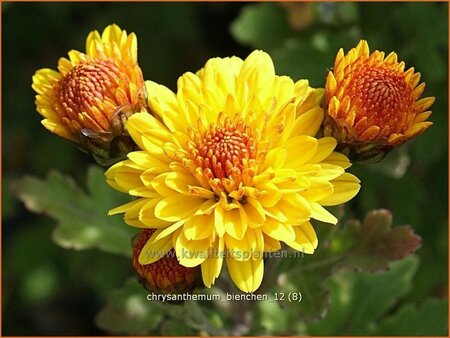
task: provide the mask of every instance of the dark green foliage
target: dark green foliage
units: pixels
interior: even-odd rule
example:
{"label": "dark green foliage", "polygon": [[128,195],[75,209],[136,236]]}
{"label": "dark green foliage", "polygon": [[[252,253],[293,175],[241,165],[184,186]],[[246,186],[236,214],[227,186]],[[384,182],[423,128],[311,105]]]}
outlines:
{"label": "dark green foliage", "polygon": [[119,253],[131,257],[131,243],[130,238],[138,231],[125,225],[120,217],[107,217],[106,214],[111,207],[126,203],[128,200],[127,196],[114,191],[106,184],[102,169],[92,166],[88,172],[87,183],[90,195],[86,195],[82,190],[77,187],[73,180],[56,172],[50,172],[45,182],[31,177],[26,177],[17,183],[17,195],[25,204],[28,209],[34,212],[46,214],[54,218],[59,222],[52,236],[55,242],[65,248],[81,250],[79,249],[95,248],[112,253]]}

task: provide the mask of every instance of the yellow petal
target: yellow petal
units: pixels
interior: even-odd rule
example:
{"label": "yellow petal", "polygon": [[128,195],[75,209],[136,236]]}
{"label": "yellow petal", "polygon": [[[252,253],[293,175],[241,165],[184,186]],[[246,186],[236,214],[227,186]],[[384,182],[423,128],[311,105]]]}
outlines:
{"label": "yellow petal", "polygon": [[159,240],[155,241],[155,239],[158,235],[161,230],[162,229],[155,231],[147,242],[142,249],[140,254],[138,258],[139,263],[143,265],[154,263],[164,256],[168,252],[172,249],[172,242],[170,237],[165,237]]}
{"label": "yellow petal", "polygon": [[314,136],[316,135],[322,123],[323,117],[323,111],[321,107],[316,107],[302,114],[295,120],[293,128],[291,132],[291,136],[293,137],[301,135],[305,135]]}
{"label": "yellow petal", "polygon": [[114,215],[119,213],[123,213],[131,209],[136,208],[136,215],[137,215],[141,207],[147,203],[149,199],[140,198],[142,199],[137,199],[127,203],[119,206],[110,210],[109,209],[108,215]]}
{"label": "yellow petal", "polygon": [[222,204],[218,204],[216,208],[214,210],[214,223],[215,229],[219,237],[221,237],[224,235],[225,231],[224,223],[225,211],[221,205]]}
{"label": "yellow petal", "polygon": [[351,164],[347,157],[343,154],[336,152],[332,152],[323,162],[331,164],[342,167],[344,169],[346,169],[351,166]]}
{"label": "yellow petal", "polygon": [[213,256],[206,259],[201,265],[202,278],[205,286],[209,288],[214,284],[215,280],[219,275],[222,267],[224,255],[224,241],[222,237],[219,240]]}
{"label": "yellow petal", "polygon": [[181,232],[176,241],[175,248],[178,260],[180,264],[186,267],[194,267],[200,264],[206,260],[209,256],[210,252],[209,253],[210,243],[209,239],[197,240],[188,240],[185,236],[183,232]]}
{"label": "yellow petal", "polygon": [[186,195],[190,195],[190,191],[189,186],[193,186],[198,184],[195,178],[190,174],[186,172],[182,171],[173,171],[168,174],[165,180],[166,185],[170,188],[178,192]]}
{"label": "yellow petal", "polygon": [[69,57],[70,61],[74,64],[77,64],[81,62],[85,61],[86,57],[87,56],[83,54],[78,51],[74,50],[72,50],[68,52]]}
{"label": "yellow petal", "polygon": [[288,224],[279,222],[274,219],[269,218],[264,224],[262,228],[263,232],[269,236],[275,239],[285,241],[290,241],[294,239],[295,235],[294,230],[292,226]]}
{"label": "yellow petal", "polygon": [[163,199],[156,205],[155,210],[155,216],[160,219],[170,222],[175,222],[194,214],[195,212],[203,202],[204,200],[200,198],[176,194],[167,197]]}
{"label": "yellow petal", "polygon": [[104,30],[101,37],[103,43],[104,42],[105,43],[120,42],[122,31],[118,25],[114,24],[107,26]]}
{"label": "yellow petal", "polygon": [[155,241],[157,241],[163,238],[172,234],[178,229],[185,223],[185,220],[181,220],[181,221],[176,222],[169,226],[162,229],[160,229],[160,231],[156,237],[155,236]]}
{"label": "yellow petal", "polygon": [[264,249],[264,240],[262,231],[259,229],[248,229],[243,239],[242,240],[238,240],[227,234],[224,235],[225,246],[226,246],[228,255],[232,257],[237,260],[246,260],[257,257],[261,256]]}
{"label": "yellow petal", "polygon": [[264,264],[262,258],[258,259],[252,259],[245,261],[238,261],[232,258],[227,258],[227,267],[230,275],[232,279],[235,284],[241,291],[248,292],[252,292],[256,291],[259,287],[262,281],[264,272]]}
{"label": "yellow petal", "polygon": [[122,51],[123,54],[125,59],[129,62],[137,63],[137,38],[135,34],[131,33],[128,37],[126,41],[125,50]]}
{"label": "yellow petal", "polygon": [[[238,83],[243,84],[247,84],[249,91],[249,96],[258,91],[261,87],[265,86],[272,81],[275,74],[274,66],[272,61],[270,57],[267,53],[260,51],[254,51],[245,59],[237,79]],[[245,85],[241,85],[238,89],[238,97],[240,98],[240,102],[244,102],[244,96],[239,94],[239,89],[245,87]]]}
{"label": "yellow petal", "polygon": [[41,122],[44,127],[53,133],[66,139],[71,140],[76,142],[76,140],[74,137],[67,128],[63,126],[58,122],[56,123],[46,119],[45,119],[41,121]]}
{"label": "yellow petal", "polygon": [[185,236],[188,240],[198,239],[204,239],[208,238],[212,236],[214,231],[214,217],[212,214],[205,216],[192,216],[187,219],[185,223],[183,228],[183,232]]}
{"label": "yellow petal", "polygon": [[196,216],[207,215],[211,215],[219,204],[219,202],[217,202],[213,199],[208,199],[201,205],[199,207],[195,214]]}
{"label": "yellow petal", "polygon": [[148,97],[148,104],[151,111],[156,114],[163,119],[165,125],[172,131],[179,131],[184,130],[187,125],[187,121],[185,119],[182,115],[178,114],[178,103],[176,95],[169,89],[164,86],[151,81],[146,81],[145,84]]}
{"label": "yellow petal", "polygon": [[264,161],[264,165],[262,169],[260,170],[265,170],[270,167],[276,169],[281,168],[285,162],[286,159],[288,154],[287,150],[282,148],[274,148],[269,151],[266,156]]}
{"label": "yellow petal", "polygon": [[87,55],[88,55],[91,57],[96,57],[97,55],[97,51],[95,47],[95,41],[100,42],[101,40],[100,33],[99,35],[98,31],[94,31],[90,32],[86,40],[86,44],[85,46]]}
{"label": "yellow petal", "polygon": [[155,207],[162,198],[159,195],[158,198],[155,198],[149,201],[144,205],[142,206],[140,211],[139,212],[139,221],[143,223],[146,226],[150,228],[164,228],[170,225],[170,222],[163,220],[160,219],[155,216]]}
{"label": "yellow petal", "polygon": [[335,224],[338,222],[337,218],[319,204],[320,203],[314,202],[310,202],[311,208],[311,218],[327,223]]}
{"label": "yellow petal", "polygon": [[162,154],[163,152],[162,148],[165,143],[173,141],[173,137],[172,136],[164,125],[160,123],[157,119],[148,113],[135,113],[127,120],[127,130],[132,138],[141,149],[153,153]]}
{"label": "yellow petal", "polygon": [[65,58],[60,58],[58,62],[58,70],[62,73],[60,74],[64,75],[68,73],[73,69],[74,65],[72,62]]}
{"label": "yellow petal", "polygon": [[267,252],[273,252],[278,251],[281,247],[281,245],[279,241],[265,234],[264,233],[263,239],[264,237],[264,251]]}
{"label": "yellow petal", "polygon": [[266,220],[265,213],[264,209],[258,200],[253,198],[248,198],[247,201],[242,207],[246,215],[247,220],[248,222],[248,226],[253,228],[262,225],[265,221]]}
{"label": "yellow petal", "polygon": [[327,76],[326,85],[327,89],[330,93],[334,93],[336,89],[337,85],[337,83],[332,71],[329,71]]}
{"label": "yellow petal", "polygon": [[333,194],[325,198],[320,200],[320,204],[325,206],[329,206],[341,204],[346,202],[350,200],[359,192],[360,188],[360,180],[355,176],[349,173],[346,173],[331,181],[333,185]]}
{"label": "yellow petal", "polygon": [[282,211],[286,216],[288,218],[287,222],[291,224],[298,224],[303,223],[308,220],[311,216],[312,211],[311,207],[311,203],[304,198],[304,197],[299,194],[293,194],[282,198],[280,202],[277,205]]}
{"label": "yellow petal", "polygon": [[262,191],[262,195],[259,199],[259,201],[263,207],[268,208],[270,208],[274,206],[278,203],[282,196],[282,193],[274,183],[266,183],[268,184],[258,186],[256,187]]}
{"label": "yellow petal", "polygon": [[366,40],[360,40],[360,41],[356,47],[356,49],[359,57],[360,56],[368,56],[370,51],[369,48],[369,46]]}
{"label": "yellow petal", "polygon": [[323,162],[321,164],[321,170],[313,177],[315,178],[324,180],[329,181],[335,179],[343,174],[346,171],[340,166]]}
{"label": "yellow petal", "polygon": [[419,100],[415,103],[415,106],[418,111],[424,111],[430,108],[431,106],[435,101],[435,97],[426,97]]}
{"label": "yellow petal", "polygon": [[303,252],[309,254],[313,253],[318,244],[318,240],[315,231],[310,222],[304,222],[306,223],[294,227],[295,236],[293,240],[289,241],[285,241],[285,243],[294,249],[298,251]]}
{"label": "yellow petal", "polygon": [[224,212],[223,224],[226,232],[231,236],[239,240],[242,240],[247,229],[248,224],[247,222],[247,218],[243,209],[241,208],[238,208],[230,210]]}
{"label": "yellow petal", "polygon": [[143,171],[142,169],[137,169],[130,160],[126,160],[116,164],[109,169],[105,174],[108,177],[108,181],[113,181],[115,185],[119,186],[121,191],[127,192],[134,189],[145,187],[145,186],[140,177]]}
{"label": "yellow petal", "polygon": [[235,258],[234,259],[242,261],[243,260],[247,260],[251,259],[254,252],[254,248],[256,239],[254,231],[249,231],[243,239],[237,240],[231,236],[227,234],[224,235],[224,242],[227,249],[228,256]]}
{"label": "yellow petal", "polygon": [[286,144],[286,148],[288,152],[288,157],[287,157],[285,166],[289,168],[295,168],[309,161],[313,156],[316,152],[317,148],[317,140],[314,138],[309,136],[301,135],[302,136],[297,136],[288,140]]}
{"label": "yellow petal", "polygon": [[413,124],[405,133],[406,138],[410,138],[419,134],[426,130],[427,128],[433,124],[431,121],[424,121],[426,122],[421,122]]}
{"label": "yellow petal", "polygon": [[280,222],[284,223],[288,221],[288,218],[279,207],[275,206],[270,208],[265,208],[265,211],[266,215]]}
{"label": "yellow petal", "polygon": [[183,195],[177,193],[166,185],[165,181],[169,173],[163,173],[156,176],[155,175],[152,171],[151,169],[150,169],[146,171],[141,175],[141,179],[145,184],[153,189],[162,196],[171,196],[175,194],[179,195],[181,199]]}
{"label": "yellow petal", "polygon": [[169,167],[167,163],[160,160],[160,158],[156,156],[152,156],[152,155],[145,151],[135,151],[127,154],[127,157],[134,163],[138,166],[144,169],[149,168],[153,168],[152,172],[157,173],[163,173],[168,171]]}
{"label": "yellow petal", "polygon": [[311,184],[309,188],[301,192],[301,195],[308,200],[316,202],[321,200],[333,194],[333,185],[329,182],[321,178],[311,177],[309,180]]}
{"label": "yellow petal", "polygon": [[431,114],[433,112],[429,111],[425,111],[425,112],[419,114],[415,117],[414,122],[415,123],[423,122],[427,120]]}
{"label": "yellow petal", "polygon": [[335,138],[331,137],[324,137],[317,140],[317,148],[316,152],[309,161],[311,163],[319,163],[330,155],[333,151],[336,146],[337,142]]}
{"label": "yellow petal", "polygon": [[304,79],[302,79],[295,82],[294,88],[296,97],[306,97],[307,95],[311,90],[311,89],[309,86],[309,81]]}
{"label": "yellow petal", "polygon": [[[291,78],[287,76],[277,76],[271,79],[269,77],[266,84],[258,93],[263,103],[263,107],[270,107],[270,110],[273,110],[272,119],[268,120],[270,121],[269,125],[273,127],[277,117],[285,117],[286,130],[290,130],[295,119],[295,99],[294,95],[295,90],[295,86]],[[266,101],[262,99],[266,97]]]}

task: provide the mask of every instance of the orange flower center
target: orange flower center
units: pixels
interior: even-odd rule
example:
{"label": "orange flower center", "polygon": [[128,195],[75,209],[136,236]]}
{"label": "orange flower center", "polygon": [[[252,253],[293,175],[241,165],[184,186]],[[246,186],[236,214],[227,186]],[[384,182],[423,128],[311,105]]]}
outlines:
{"label": "orange flower center", "polygon": [[245,125],[241,124],[236,127],[221,128],[220,126],[211,126],[209,130],[197,142],[198,155],[196,156],[197,164],[204,169],[210,169],[215,177],[220,179],[231,176],[236,169],[243,170],[243,159],[254,158],[254,151],[253,140],[248,129]]}
{"label": "orange flower center", "polygon": [[223,123],[211,124],[209,128],[197,133],[192,132],[192,141],[188,143],[189,152],[197,167],[201,169],[205,176],[208,180],[212,190],[218,194],[222,191],[229,193],[239,188],[240,184],[249,185],[254,175],[256,166],[256,148],[251,128],[241,121],[234,123],[227,117]]}
{"label": "orange flower center", "polygon": [[60,109],[64,110],[66,116],[76,120],[79,113],[86,112],[90,112],[93,107],[98,105],[98,101],[103,102],[107,97],[114,101],[114,88],[117,88],[117,82],[121,75],[120,71],[113,61],[109,60],[97,60],[94,62],[87,62],[76,65],[60,82],[57,92],[57,96],[61,105]]}
{"label": "orange flower center", "polygon": [[356,111],[355,124],[365,117],[374,124],[380,126],[389,126],[390,132],[403,132],[406,127],[404,120],[413,109],[414,101],[410,87],[406,83],[404,75],[391,69],[377,66],[363,66],[355,71],[347,88],[346,93],[357,108]]}

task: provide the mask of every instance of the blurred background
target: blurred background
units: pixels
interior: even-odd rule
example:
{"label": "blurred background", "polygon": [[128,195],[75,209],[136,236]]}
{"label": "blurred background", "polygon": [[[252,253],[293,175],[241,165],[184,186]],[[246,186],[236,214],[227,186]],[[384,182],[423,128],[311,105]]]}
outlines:
{"label": "blurred background", "polygon": [[[139,62],[145,77],[175,90],[177,77],[187,71],[197,71],[209,57],[234,55],[244,58],[254,49],[263,49],[271,54],[278,75],[290,75],[293,79],[308,78],[312,86],[323,87],[327,70],[333,65],[338,48],[350,49],[362,38],[367,39],[372,50],[395,51],[408,67],[413,66],[422,73],[422,79],[427,85],[424,96],[436,96],[431,119],[434,124],[426,133],[390,155],[378,166],[355,165],[351,170],[363,181],[361,192],[352,204],[355,215],[362,219],[370,209],[383,208],[391,210],[395,224],[410,224],[424,241],[417,255],[420,263],[408,286],[409,291],[390,312],[406,304],[419,309],[427,299],[447,299],[448,281],[448,77],[448,3],[121,3],[2,3],[2,255],[3,335],[86,335],[160,333],[170,334],[169,324],[157,324],[149,331],[107,330],[104,325],[96,323],[96,316],[108,302],[111,291],[121,288],[127,278],[134,275],[128,257],[95,250],[67,250],[51,241],[56,222],[50,218],[29,212],[17,197],[17,182],[27,174],[44,178],[49,171],[55,170],[72,177],[84,188],[87,166],[93,163],[90,157],[47,131],[40,124],[41,117],[35,109],[31,78],[38,68],[56,68],[57,60],[71,49],[83,51],[86,36],[92,30],[101,30],[109,24],[116,23],[122,28],[137,34]],[[256,312],[264,326],[243,331],[224,331],[249,334],[289,334],[289,320],[271,323],[270,313],[277,310],[261,308]],[[361,332],[336,329],[326,332],[311,328],[308,333],[336,335]],[[199,334],[194,326],[188,324],[180,334]],[[232,319],[222,319],[222,326],[226,329]]]}

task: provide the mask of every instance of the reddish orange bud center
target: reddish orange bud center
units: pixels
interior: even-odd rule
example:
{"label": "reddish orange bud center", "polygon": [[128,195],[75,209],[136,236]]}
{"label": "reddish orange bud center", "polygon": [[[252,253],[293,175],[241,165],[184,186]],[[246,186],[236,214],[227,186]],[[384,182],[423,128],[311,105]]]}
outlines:
{"label": "reddish orange bud center", "polygon": [[135,240],[133,246],[133,265],[137,273],[143,280],[147,287],[153,291],[158,292],[166,293],[190,291],[193,288],[198,272],[196,268],[189,268],[179,265],[175,252],[173,249],[153,264],[141,265],[138,260],[139,255],[143,247],[151,237],[155,230],[153,229],[144,229]]}
{"label": "reddish orange bud center", "polygon": [[[374,66],[362,66],[354,72],[350,78],[346,91],[356,109],[355,124],[357,133],[364,131],[368,125],[374,125],[382,127],[386,134],[393,133],[403,133],[407,128],[406,120],[409,114],[413,109],[415,101],[411,89],[406,82],[405,77],[403,72],[397,72],[392,69]],[[364,121],[358,131],[358,122],[364,119]]]}
{"label": "reddish orange bud center", "polygon": [[[72,120],[78,120],[78,114],[85,112],[92,113],[93,107],[97,107],[97,111],[92,114],[97,115],[99,104],[103,103],[107,99],[113,102],[115,101],[115,90],[118,86],[118,80],[121,76],[121,71],[112,60],[97,60],[94,62],[88,62],[77,64],[58,84],[56,95],[59,103],[57,108],[61,116],[65,116]],[[107,130],[110,120],[112,116],[112,112],[100,111],[104,116],[96,116],[95,122],[103,129]],[[113,110],[115,108],[109,107]]]}

